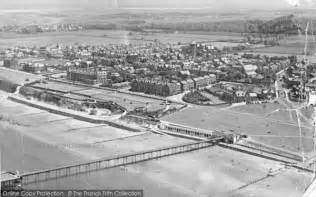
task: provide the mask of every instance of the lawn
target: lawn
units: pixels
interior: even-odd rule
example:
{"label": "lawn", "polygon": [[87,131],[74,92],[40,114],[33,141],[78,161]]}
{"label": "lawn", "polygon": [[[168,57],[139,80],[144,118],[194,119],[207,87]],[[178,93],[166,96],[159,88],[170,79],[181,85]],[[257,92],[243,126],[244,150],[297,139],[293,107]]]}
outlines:
{"label": "lawn", "polygon": [[[218,108],[206,106],[193,106],[170,115],[163,118],[163,120],[192,127],[195,127],[210,130],[216,130],[233,131],[233,132],[246,134],[253,139],[274,146],[297,152],[301,152],[300,145],[300,133],[294,116],[292,121],[290,118],[287,111],[283,112],[279,112],[272,117],[266,117],[267,114],[281,107],[276,104],[266,104],[265,107],[257,105],[243,106],[236,109],[232,108]],[[302,133],[303,147],[304,151],[309,152],[313,151],[313,132],[312,127],[305,125],[302,129]]]}

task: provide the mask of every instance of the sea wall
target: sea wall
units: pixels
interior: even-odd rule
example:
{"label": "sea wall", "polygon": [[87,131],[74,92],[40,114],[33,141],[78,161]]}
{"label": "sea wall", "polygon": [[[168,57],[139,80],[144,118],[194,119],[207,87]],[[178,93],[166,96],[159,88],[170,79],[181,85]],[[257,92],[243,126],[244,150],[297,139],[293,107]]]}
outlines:
{"label": "sea wall", "polygon": [[78,114],[72,113],[65,110],[60,109],[56,109],[52,107],[45,106],[40,104],[29,101],[23,98],[13,97],[15,96],[9,96],[9,99],[15,102],[23,104],[36,108],[47,111],[51,113],[52,113],[65,116],[74,118],[75,119],[87,122],[98,124],[106,124],[110,126],[125,130],[128,130],[134,132],[140,132],[140,130],[128,126],[113,122],[104,119],[100,119],[86,116],[82,116]]}
{"label": "sea wall", "polygon": [[241,145],[247,147],[264,151],[267,151],[272,153],[278,155],[295,160],[300,161],[304,161],[304,160],[303,156],[298,153],[293,152],[281,149],[281,148],[271,146],[261,143],[255,141],[247,140],[248,141],[244,141]]}

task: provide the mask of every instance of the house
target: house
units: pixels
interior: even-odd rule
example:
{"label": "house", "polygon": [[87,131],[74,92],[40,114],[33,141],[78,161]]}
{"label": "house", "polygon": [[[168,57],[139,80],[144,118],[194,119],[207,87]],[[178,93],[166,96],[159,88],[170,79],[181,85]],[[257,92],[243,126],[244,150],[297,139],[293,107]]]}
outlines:
{"label": "house", "polygon": [[244,70],[247,75],[251,77],[255,77],[257,75],[256,71],[258,67],[255,65],[250,64],[246,65],[243,65]]}
{"label": "house", "polygon": [[96,84],[98,83],[103,84],[107,82],[107,72],[105,71],[98,71],[94,68],[68,68],[67,73],[67,79],[74,81],[78,81],[83,82],[89,84]]}
{"label": "house", "polygon": [[42,63],[25,63],[27,64],[23,64],[23,70],[27,72],[34,73],[40,73],[46,69],[46,66]]}
{"label": "house", "polygon": [[137,92],[143,92],[147,94],[150,94],[162,96],[169,96],[181,93],[181,85],[179,82],[175,81],[168,82],[166,81],[149,79],[145,78],[135,79],[131,84],[131,90]]}
{"label": "house", "polygon": [[186,70],[182,71],[180,71],[180,74],[183,76],[190,76],[190,71]]}
{"label": "house", "polygon": [[239,90],[235,91],[235,100],[234,98],[235,102],[239,103],[240,102],[244,102],[245,100],[246,92],[242,90]]}
{"label": "house", "polygon": [[314,92],[310,92],[308,95],[308,104],[311,105],[315,106],[316,104],[316,93]]}
{"label": "house", "polygon": [[306,90],[309,91],[316,91],[316,82],[315,84],[316,81],[308,83],[304,86],[306,86]]}
{"label": "house", "polygon": [[216,82],[216,75],[212,74],[208,75],[207,75],[203,77],[199,77],[193,78],[193,79],[195,86],[196,89],[203,88],[211,84]]}
{"label": "house", "polygon": [[181,90],[182,92],[189,91],[193,89],[194,89],[195,85],[194,87],[194,81],[191,79],[187,79],[189,80],[185,80],[180,82],[181,86]]}
{"label": "house", "polygon": [[290,78],[285,78],[285,80],[284,81],[287,86],[287,88],[290,88],[294,86],[299,86],[301,84],[301,80],[299,78],[295,78],[289,77]]}
{"label": "house", "polygon": [[251,92],[249,92],[248,95],[247,101],[249,102],[253,102],[258,100],[258,96],[257,93]]}

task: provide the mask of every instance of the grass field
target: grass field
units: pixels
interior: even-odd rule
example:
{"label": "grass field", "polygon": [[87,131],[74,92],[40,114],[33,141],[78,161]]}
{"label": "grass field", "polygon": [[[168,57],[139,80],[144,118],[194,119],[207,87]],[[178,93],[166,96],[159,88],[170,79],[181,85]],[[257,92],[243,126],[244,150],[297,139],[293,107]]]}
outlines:
{"label": "grass field", "polygon": [[[219,48],[223,48],[225,46],[236,46],[240,44],[230,41],[239,41],[244,38],[238,33],[212,32],[180,32],[168,33],[160,32],[150,33],[148,32],[144,33],[134,32],[129,36],[129,31],[119,30],[84,30],[86,31],[74,32],[55,32],[32,34],[21,34],[0,32],[0,48],[6,48],[14,46],[41,46],[61,44],[67,45],[76,44],[106,45],[113,44],[142,44],[158,40],[164,43],[176,44],[179,43],[191,43],[193,40],[197,42],[202,41],[208,42]],[[281,41],[279,46],[275,46],[271,47],[252,49],[251,52],[269,55],[304,55],[305,39],[302,35],[300,36],[291,36]],[[315,54],[316,52],[315,44],[310,36],[308,40],[307,51],[310,54]]]}
{"label": "grass field", "polygon": [[8,69],[1,67],[0,68],[0,80],[6,80],[14,84],[18,84],[19,85],[27,83],[31,83],[31,82],[39,80],[43,78],[43,77],[36,75],[24,72],[22,72],[14,70]]}
{"label": "grass field", "polygon": [[[122,31],[86,31],[82,32],[55,32],[32,34],[27,34],[5,33],[0,33],[1,38],[0,42],[1,48],[4,48],[16,46],[27,46],[25,47],[40,46],[53,45],[60,44],[69,45],[77,43],[82,44],[104,45],[111,44],[124,44],[129,40],[127,36],[128,32]],[[136,44],[138,41],[135,41]]]}
{"label": "grass field", "polygon": [[[5,48],[15,46],[41,46],[61,44],[69,45],[77,43],[82,44],[102,45],[115,44],[126,44],[130,43],[135,44],[141,44],[154,41],[156,39],[164,43],[178,44],[178,42],[185,43],[189,43],[193,41],[205,41],[228,40],[240,40],[241,38],[240,34],[218,33],[208,33],[198,32],[178,33],[137,33],[135,32],[131,35],[129,35],[129,31],[119,30],[116,31],[112,30],[85,30],[87,31],[73,32],[55,32],[32,34],[20,34],[12,33],[0,32],[0,48]],[[222,47],[225,42],[214,42],[214,46]],[[228,41],[227,45],[237,45],[234,43],[229,43]]]}
{"label": "grass field", "polygon": [[[310,153],[313,149],[313,127],[303,123],[302,130],[302,138],[300,136],[299,128],[295,116],[290,115],[288,111],[280,111],[276,112],[277,109],[284,108],[278,104],[267,104],[265,105],[248,105],[235,108],[219,108],[203,106],[193,106],[176,113],[170,115],[163,118],[163,120],[188,126],[211,130],[223,130],[246,134],[252,139],[274,146],[296,152],[303,152]],[[302,140],[302,146],[300,145],[301,141]]]}
{"label": "grass field", "polygon": [[[263,48],[253,49],[254,52],[263,53],[272,53],[276,54],[293,55],[302,55],[304,54],[305,44],[305,36],[301,35],[297,35],[299,36],[294,36],[288,37],[283,40],[280,41],[280,45],[271,47]],[[316,43],[314,43],[312,36],[308,37],[307,51],[310,55],[314,55],[316,52]]]}

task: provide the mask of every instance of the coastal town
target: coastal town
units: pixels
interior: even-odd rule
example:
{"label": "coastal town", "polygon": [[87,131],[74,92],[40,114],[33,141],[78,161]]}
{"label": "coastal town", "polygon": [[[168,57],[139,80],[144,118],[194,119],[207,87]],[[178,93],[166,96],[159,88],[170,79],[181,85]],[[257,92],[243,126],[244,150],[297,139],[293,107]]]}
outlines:
{"label": "coastal town", "polygon": [[[172,46],[157,42],[143,45],[143,46],[124,45],[102,46],[89,46],[79,45],[67,46],[59,45],[34,48],[17,47],[6,49],[0,52],[2,60],[0,63],[3,67],[41,75],[58,80],[71,82],[71,81],[95,86],[126,90],[164,97],[173,96],[181,93],[196,92],[190,95],[204,99],[203,92],[207,91],[214,96],[228,103],[263,101],[272,100],[276,95],[275,88],[276,74],[288,67],[295,67],[298,73],[300,68],[304,69],[306,63],[302,64],[293,56],[278,56],[272,57],[256,55],[246,52],[227,54],[210,43],[193,43],[186,45],[178,45]],[[284,79],[289,81],[291,76]]]}
{"label": "coastal town", "polygon": [[[298,11],[262,12],[239,11],[210,14],[208,10],[179,11],[169,10],[118,9],[122,2],[113,0],[108,4],[116,7],[105,13],[103,9],[41,12],[27,11],[8,11],[1,14],[13,20],[0,23],[0,65],[0,187],[1,195],[8,195],[12,192],[30,192],[35,189],[58,192],[64,197],[70,194],[66,191],[79,192],[83,189],[94,197],[102,190],[116,191],[118,196],[168,196],[172,197],[215,196],[258,196],[271,197],[278,196],[309,197],[315,188],[316,150],[315,129],[316,111],[316,47],[312,21]],[[29,22],[12,22],[25,13],[25,21],[35,16],[36,20]]]}

